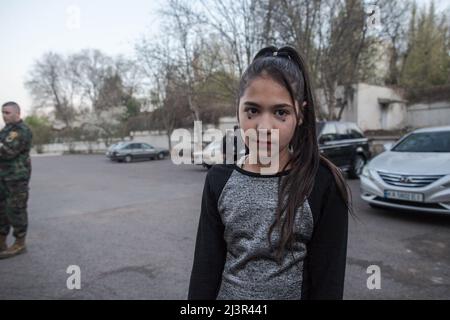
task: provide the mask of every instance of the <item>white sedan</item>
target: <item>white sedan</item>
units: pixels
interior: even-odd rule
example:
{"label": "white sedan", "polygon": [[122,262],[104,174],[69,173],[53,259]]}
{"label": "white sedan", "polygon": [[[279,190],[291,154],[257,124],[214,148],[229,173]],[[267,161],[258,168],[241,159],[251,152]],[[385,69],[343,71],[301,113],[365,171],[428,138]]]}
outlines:
{"label": "white sedan", "polygon": [[375,207],[383,207],[434,213],[450,214],[450,126],[419,129],[404,136],[387,151],[373,158],[364,168],[360,178],[362,199]]}

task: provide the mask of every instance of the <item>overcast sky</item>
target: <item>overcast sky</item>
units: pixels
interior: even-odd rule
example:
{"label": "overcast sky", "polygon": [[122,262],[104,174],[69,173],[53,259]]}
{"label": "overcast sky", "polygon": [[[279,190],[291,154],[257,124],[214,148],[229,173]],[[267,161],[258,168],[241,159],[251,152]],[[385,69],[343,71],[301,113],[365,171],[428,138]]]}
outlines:
{"label": "overcast sky", "polygon": [[[1,0],[0,5],[0,37],[1,41],[0,64],[0,103],[11,100],[16,101],[21,105],[26,116],[31,110],[31,98],[23,85],[27,75],[34,62],[42,56],[45,52],[50,51],[66,54],[73,53],[85,48],[97,48],[110,55],[122,54],[132,56],[134,52],[134,44],[139,37],[156,33],[155,16],[159,7],[159,2],[152,0],[46,0]],[[79,25],[77,25],[77,12],[79,12]],[[0,118],[0,128],[3,122]]]}
{"label": "overcast sky", "polygon": [[[2,0],[0,4],[0,37],[1,41],[0,66],[0,103],[11,100],[17,101],[23,108],[25,116],[30,113],[32,101],[23,84],[30,69],[35,61],[48,51],[52,51],[64,54],[73,53],[86,48],[97,48],[109,55],[122,54],[132,56],[134,52],[134,42],[143,35],[157,34],[157,11],[163,4],[165,0],[71,0]],[[438,9],[442,9],[448,5],[447,0],[436,1]],[[430,0],[419,0],[418,4],[425,4]],[[79,12],[79,25],[77,25],[77,12]],[[3,121],[0,116],[0,128]]]}

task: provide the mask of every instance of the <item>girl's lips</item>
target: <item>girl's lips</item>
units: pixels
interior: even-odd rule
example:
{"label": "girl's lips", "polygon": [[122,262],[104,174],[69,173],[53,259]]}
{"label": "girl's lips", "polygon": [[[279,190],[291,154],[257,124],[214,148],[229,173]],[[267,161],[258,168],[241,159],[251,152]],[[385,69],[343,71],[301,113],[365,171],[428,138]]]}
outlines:
{"label": "girl's lips", "polygon": [[250,145],[252,145],[256,143],[256,145],[265,146],[263,145],[269,146],[276,145],[276,143],[272,143],[272,141],[268,140],[270,141],[256,140],[251,140],[249,141]]}

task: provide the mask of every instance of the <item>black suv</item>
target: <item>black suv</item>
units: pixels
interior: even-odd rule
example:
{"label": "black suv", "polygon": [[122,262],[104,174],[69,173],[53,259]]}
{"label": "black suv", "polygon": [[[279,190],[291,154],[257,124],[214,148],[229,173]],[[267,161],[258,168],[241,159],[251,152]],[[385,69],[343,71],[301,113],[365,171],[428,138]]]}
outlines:
{"label": "black suv", "polygon": [[364,166],[370,158],[370,153],[368,141],[359,127],[354,123],[349,122],[327,121],[321,121],[316,124],[320,152],[344,171],[348,172],[349,178],[358,178],[361,173]]}

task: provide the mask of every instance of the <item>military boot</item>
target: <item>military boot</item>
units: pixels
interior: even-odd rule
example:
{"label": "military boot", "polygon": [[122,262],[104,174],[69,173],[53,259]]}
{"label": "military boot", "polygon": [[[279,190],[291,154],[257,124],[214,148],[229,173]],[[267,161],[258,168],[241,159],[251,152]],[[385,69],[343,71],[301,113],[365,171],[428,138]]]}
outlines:
{"label": "military boot", "polygon": [[12,257],[23,253],[26,252],[25,237],[21,237],[23,238],[16,238],[15,243],[4,251],[0,252],[0,259],[3,259]]}
{"label": "military boot", "polygon": [[7,248],[7,241],[6,243],[7,236],[5,235],[1,235],[0,233],[0,252],[2,252],[6,250]]}

